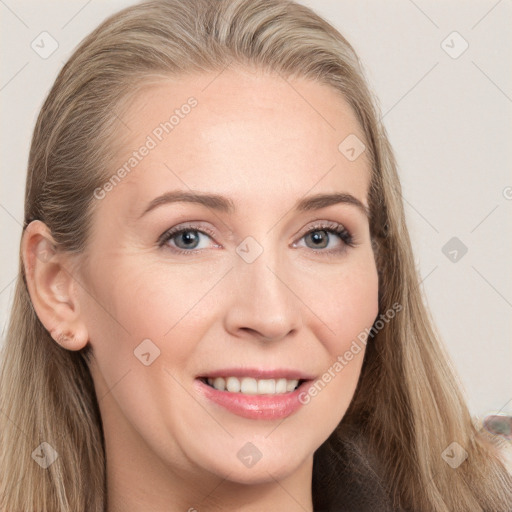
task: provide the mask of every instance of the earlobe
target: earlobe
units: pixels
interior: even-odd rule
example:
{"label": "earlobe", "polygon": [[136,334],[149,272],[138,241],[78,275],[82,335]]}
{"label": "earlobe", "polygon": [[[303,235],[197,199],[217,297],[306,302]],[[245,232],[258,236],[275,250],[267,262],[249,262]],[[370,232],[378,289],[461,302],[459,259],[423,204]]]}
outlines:
{"label": "earlobe", "polygon": [[32,303],[39,319],[57,343],[68,350],[79,350],[85,347],[88,341],[88,335],[86,327],[80,314],[79,299],[75,280],[71,272],[69,263],[70,255],[59,251],[49,229],[43,222],[37,220],[31,222],[26,228],[23,234],[21,250],[27,284]]}

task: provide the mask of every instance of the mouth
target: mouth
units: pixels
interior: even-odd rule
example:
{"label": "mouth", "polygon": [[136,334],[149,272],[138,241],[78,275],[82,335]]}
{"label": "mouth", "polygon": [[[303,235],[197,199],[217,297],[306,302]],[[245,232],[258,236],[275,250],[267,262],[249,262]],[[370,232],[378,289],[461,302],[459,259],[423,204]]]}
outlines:
{"label": "mouth", "polygon": [[270,420],[284,418],[300,410],[304,406],[299,397],[306,392],[314,380],[314,377],[296,372],[276,371],[239,370],[223,371],[214,374],[198,376],[195,380],[195,388],[198,393],[207,403],[241,417],[251,419]]}
{"label": "mouth", "polygon": [[299,388],[308,379],[288,379],[283,377],[276,379],[257,379],[252,377],[220,376],[215,378],[209,377],[200,377],[199,379],[205,384],[219,391],[225,391],[231,393],[238,393],[246,395],[280,395],[290,393]]}

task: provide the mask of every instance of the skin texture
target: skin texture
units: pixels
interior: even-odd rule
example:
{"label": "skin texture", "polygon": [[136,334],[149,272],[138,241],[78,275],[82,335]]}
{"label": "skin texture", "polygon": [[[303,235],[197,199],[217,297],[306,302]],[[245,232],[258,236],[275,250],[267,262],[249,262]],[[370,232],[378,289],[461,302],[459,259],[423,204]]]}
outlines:
{"label": "skin texture", "polygon": [[[353,396],[363,360],[364,349],[312,400],[286,419],[256,420],[239,417],[198,395],[194,378],[213,370],[230,367],[293,368],[320,377],[366,328],[370,328],[378,313],[378,278],[370,240],[368,218],[352,204],[338,204],[300,213],[292,210],[297,199],[319,193],[348,192],[366,205],[370,174],[366,154],[350,162],[337,148],[350,133],[364,138],[350,107],[332,88],[304,79],[288,80],[258,71],[240,68],[164,81],[139,91],[119,126],[119,168],[156,128],[192,96],[199,102],[143,160],[95,205],[94,222],[85,255],[75,256],[58,252],[50,259],[36,257],[52,239],[45,225],[36,220],[27,227],[22,246],[30,293],[39,318],[63,347],[73,351],[92,344],[94,357],[91,369],[97,392],[105,433],[107,457],[108,511],[265,510],[312,510],[311,485],[313,454],[341,420]],[[160,206],[140,217],[150,201],[166,191],[189,189],[228,196],[237,207],[234,213],[219,212],[201,205],[183,202]],[[160,248],[157,241],[166,230],[186,222],[212,230],[213,235],[199,233],[199,246],[182,255],[172,251],[184,239],[179,235]],[[327,247],[317,249],[306,234],[317,221],[340,223],[354,236],[355,247],[348,247],[335,233],[328,233]],[[250,235],[264,250],[252,263],[247,263],[235,250]],[[133,352],[147,338],[161,351],[158,357],[146,367]],[[236,454],[249,441],[263,454],[253,467],[243,465]]]}

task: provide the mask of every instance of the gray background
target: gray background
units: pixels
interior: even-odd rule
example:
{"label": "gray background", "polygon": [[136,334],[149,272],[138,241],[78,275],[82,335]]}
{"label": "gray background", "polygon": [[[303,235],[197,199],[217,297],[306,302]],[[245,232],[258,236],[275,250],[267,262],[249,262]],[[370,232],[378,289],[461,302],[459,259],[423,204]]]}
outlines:
{"label": "gray background", "polygon": [[[510,0],[450,1],[403,0],[379,1],[302,0],[337,27],[353,45],[363,61],[370,84],[378,96],[385,123],[398,160],[406,212],[425,298],[462,381],[472,414],[481,416],[502,411],[512,415],[512,356],[511,331],[512,307],[512,176],[510,171],[512,158],[512,79],[510,65],[512,61],[512,4]],[[31,134],[40,107],[59,70],[79,41],[108,15],[134,2],[118,0],[90,0],[44,1],[0,0],[1,49],[0,88],[2,164],[0,176],[0,226],[2,239],[0,257],[0,327],[4,333],[17,271],[27,159]],[[59,45],[51,55],[47,56],[53,45]]]}

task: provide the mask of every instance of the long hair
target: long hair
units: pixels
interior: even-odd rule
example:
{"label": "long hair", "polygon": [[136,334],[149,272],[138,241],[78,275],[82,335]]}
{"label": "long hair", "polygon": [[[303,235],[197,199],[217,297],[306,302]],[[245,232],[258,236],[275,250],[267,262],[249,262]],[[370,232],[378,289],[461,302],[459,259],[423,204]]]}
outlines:
{"label": "long hair", "polygon": [[[149,80],[192,73],[219,72],[230,65],[247,65],[279,74],[285,80],[297,76],[331,86],[351,105],[365,135],[371,170],[369,197],[371,238],[379,277],[379,311],[382,315],[398,303],[402,310],[369,337],[357,390],[347,412],[328,440],[315,452],[313,470],[313,498],[315,510],[378,510],[393,509],[442,512],[512,510],[512,480],[500,458],[500,444],[471,418],[459,385],[424,301],[406,224],[395,159],[379,114],[378,104],[368,87],[361,64],[352,47],[337,30],[305,6],[286,0],[152,0],[126,8],[105,21],[81,43],[59,74],[39,114],[32,139],[26,184],[24,228],[35,218],[47,224],[60,250],[80,253],[86,248],[95,205],[94,190],[104,182],[112,162],[118,124],[133,94]],[[0,508],[8,512],[104,512],[106,498],[104,441],[98,403],[89,369],[89,348],[76,352],[65,350],[53,340],[36,315],[27,288],[24,266],[20,253],[19,273],[3,354],[0,386]],[[55,462],[43,471],[32,457],[45,441],[59,454]],[[441,456],[454,441],[469,454],[458,468],[452,468]]]}

